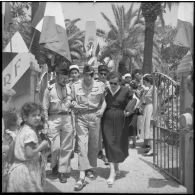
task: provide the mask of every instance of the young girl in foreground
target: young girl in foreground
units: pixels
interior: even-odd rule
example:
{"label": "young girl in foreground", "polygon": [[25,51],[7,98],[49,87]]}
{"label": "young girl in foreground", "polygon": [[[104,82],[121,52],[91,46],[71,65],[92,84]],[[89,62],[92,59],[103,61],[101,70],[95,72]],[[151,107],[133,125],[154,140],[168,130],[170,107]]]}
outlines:
{"label": "young girl in foreground", "polygon": [[7,192],[42,192],[41,179],[40,153],[40,151],[50,146],[46,140],[44,140],[39,145],[37,136],[36,127],[40,124],[41,118],[41,107],[35,103],[25,103],[22,107],[21,111],[21,115],[23,122],[22,126],[18,134],[15,141],[15,146],[14,153],[15,159],[13,164],[10,169],[10,173],[8,183],[8,187]]}

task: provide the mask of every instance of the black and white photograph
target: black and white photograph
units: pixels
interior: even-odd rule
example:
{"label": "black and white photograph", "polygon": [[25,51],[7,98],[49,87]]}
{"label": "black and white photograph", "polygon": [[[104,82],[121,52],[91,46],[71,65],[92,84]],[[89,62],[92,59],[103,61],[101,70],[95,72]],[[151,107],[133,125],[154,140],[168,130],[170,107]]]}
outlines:
{"label": "black and white photograph", "polygon": [[1,1],[2,15],[2,193],[17,193],[21,192],[44,193],[82,193],[173,194],[194,194],[194,129],[193,112],[194,104],[193,100],[194,76],[194,1],[37,1]]}

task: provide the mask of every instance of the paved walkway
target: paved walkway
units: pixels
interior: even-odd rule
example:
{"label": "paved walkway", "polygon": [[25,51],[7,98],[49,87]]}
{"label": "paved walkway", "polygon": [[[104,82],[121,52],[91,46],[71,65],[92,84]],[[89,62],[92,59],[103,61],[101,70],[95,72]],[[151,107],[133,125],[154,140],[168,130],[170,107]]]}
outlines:
{"label": "paved walkway", "polygon": [[[96,169],[97,179],[93,181],[86,179],[88,183],[80,192],[87,193],[182,193],[186,193],[186,188],[175,181],[165,174],[161,172],[156,168],[152,164],[153,157],[147,157],[143,156],[143,149],[139,146],[140,144],[139,142],[138,145],[135,149],[129,149],[129,157],[118,167],[121,171],[121,175],[115,182],[112,188],[108,188],[106,181],[109,175],[109,166],[104,165],[103,161],[98,159],[98,166]],[[60,183],[58,179],[53,180],[48,178],[51,173],[49,169],[49,164],[48,162],[47,179],[45,187],[44,185],[45,192],[73,192],[75,182],[78,178],[79,174],[77,167],[77,155],[75,155],[71,162],[73,170],[72,171],[71,176],[68,180],[68,182],[64,184]]]}

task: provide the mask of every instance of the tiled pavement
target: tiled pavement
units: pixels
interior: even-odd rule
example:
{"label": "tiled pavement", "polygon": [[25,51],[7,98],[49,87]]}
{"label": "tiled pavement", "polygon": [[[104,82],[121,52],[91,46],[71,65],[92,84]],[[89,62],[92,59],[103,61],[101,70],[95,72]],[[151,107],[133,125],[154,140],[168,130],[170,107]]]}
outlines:
{"label": "tiled pavement", "polygon": [[[143,156],[143,149],[139,146],[140,144],[138,143],[136,148],[133,149],[129,148],[129,156],[124,162],[120,164],[119,169],[121,170],[121,174],[119,178],[115,182],[112,188],[109,188],[107,185],[106,180],[109,174],[109,166],[104,165],[103,161],[98,159],[98,167],[95,169],[97,174],[97,179],[93,181],[86,179],[88,183],[80,192],[87,193],[182,193],[180,194],[186,193],[186,188],[175,181],[168,176],[161,172],[153,166],[152,161],[153,157],[147,157]],[[47,170],[47,179],[46,184],[44,187],[45,192],[73,192],[75,181],[77,180],[79,173],[77,167],[77,156],[75,153],[75,157],[72,159],[71,164],[73,169],[71,175],[71,176],[65,184],[60,183],[58,179],[52,180],[49,176],[52,171]],[[48,169],[49,169],[49,162],[48,164]]]}

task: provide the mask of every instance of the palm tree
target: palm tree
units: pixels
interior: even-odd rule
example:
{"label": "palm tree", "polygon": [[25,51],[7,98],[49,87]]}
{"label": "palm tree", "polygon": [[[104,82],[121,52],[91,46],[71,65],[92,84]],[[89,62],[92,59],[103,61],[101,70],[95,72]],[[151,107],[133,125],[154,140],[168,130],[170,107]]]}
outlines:
{"label": "palm tree", "polygon": [[171,3],[152,2],[142,2],[141,5],[140,9],[145,20],[145,36],[144,53],[143,68],[143,72],[146,73],[151,73],[153,70],[153,64],[152,60],[154,40],[153,39],[154,35],[155,23],[157,19],[157,16],[159,16],[162,22],[163,27],[164,25],[163,14],[166,7],[167,5],[170,10],[171,8]]}
{"label": "palm tree", "polygon": [[144,38],[143,40],[144,34],[144,29],[143,22],[142,18],[138,17],[138,10],[133,10],[133,5],[135,4],[131,4],[131,5],[127,12],[125,12],[125,10],[124,6],[116,6],[112,3],[112,10],[114,14],[116,26],[104,13],[101,12],[101,14],[106,21],[109,27],[110,27],[110,31],[106,34],[103,30],[98,30],[97,35],[102,37],[106,40],[107,44],[107,46],[103,48],[101,59],[109,55],[110,57],[110,55],[115,59],[116,69],[117,71],[118,69],[118,65],[121,60],[126,62],[129,61],[131,65],[132,63],[133,58],[135,62],[135,65],[137,61],[137,66],[141,66],[141,61],[142,61],[141,57],[142,55],[141,54],[143,50],[143,46]]}
{"label": "palm tree", "polygon": [[77,60],[82,58],[83,57],[83,53],[84,35],[84,31],[81,31],[75,24],[82,19],[78,18],[73,20],[66,19],[65,21],[66,29],[68,40],[71,55],[71,59],[74,60],[76,59]]}

